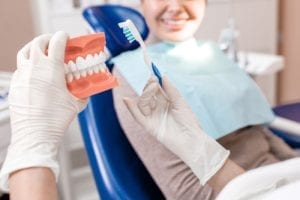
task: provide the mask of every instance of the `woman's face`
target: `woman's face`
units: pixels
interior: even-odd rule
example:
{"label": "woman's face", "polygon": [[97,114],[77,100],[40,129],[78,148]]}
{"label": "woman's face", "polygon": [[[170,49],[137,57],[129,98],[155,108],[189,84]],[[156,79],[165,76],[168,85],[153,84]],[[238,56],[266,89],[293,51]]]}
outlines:
{"label": "woman's face", "polygon": [[204,15],[206,4],[206,0],[142,0],[142,8],[144,16],[151,31],[153,33],[160,39],[163,40],[176,42],[179,41],[183,41],[192,37],[195,33],[199,27],[202,21]]}

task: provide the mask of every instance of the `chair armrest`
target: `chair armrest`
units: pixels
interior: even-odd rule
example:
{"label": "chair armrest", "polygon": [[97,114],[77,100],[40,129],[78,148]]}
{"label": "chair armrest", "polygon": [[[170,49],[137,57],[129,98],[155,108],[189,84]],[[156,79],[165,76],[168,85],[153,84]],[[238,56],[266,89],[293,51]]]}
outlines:
{"label": "chair armrest", "polygon": [[286,132],[289,134],[293,135],[300,136],[300,123],[294,121],[289,119],[276,116],[274,121],[270,124],[270,127],[276,129]]}

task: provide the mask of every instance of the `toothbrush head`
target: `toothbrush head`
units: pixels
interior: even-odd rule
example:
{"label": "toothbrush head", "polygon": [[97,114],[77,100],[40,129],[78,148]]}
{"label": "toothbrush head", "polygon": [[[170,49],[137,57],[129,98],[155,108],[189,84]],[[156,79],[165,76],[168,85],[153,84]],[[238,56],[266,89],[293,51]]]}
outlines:
{"label": "toothbrush head", "polygon": [[142,49],[144,57],[145,62],[150,69],[151,69],[151,61],[149,56],[148,55],[146,48],[146,46],[138,30],[134,24],[130,19],[127,19],[126,21],[118,23],[119,27],[123,29],[123,32],[125,36],[129,42],[130,43],[134,42],[132,41],[137,41]]}
{"label": "toothbrush head", "polygon": [[131,20],[127,19],[126,21],[118,23],[119,27],[123,29],[123,32],[129,42],[130,43],[131,43],[136,40],[136,41],[140,43],[140,46],[142,42],[143,44],[143,40],[138,30]]}
{"label": "toothbrush head", "polygon": [[106,54],[104,53],[105,41],[105,37],[104,33],[97,33],[95,34],[85,35],[68,40],[66,47],[64,60],[65,64],[65,73],[67,81],[67,86],[70,92],[75,96],[81,99],[83,99],[95,94],[111,89],[117,85],[117,81],[115,77],[113,77],[107,68],[105,62],[107,58]]}

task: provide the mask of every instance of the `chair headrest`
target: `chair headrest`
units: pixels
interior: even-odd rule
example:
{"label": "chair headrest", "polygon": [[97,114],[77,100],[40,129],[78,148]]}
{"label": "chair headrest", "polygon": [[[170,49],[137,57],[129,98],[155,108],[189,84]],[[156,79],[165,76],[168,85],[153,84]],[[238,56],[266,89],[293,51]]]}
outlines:
{"label": "chair headrest", "polygon": [[144,18],[141,13],[136,10],[132,8],[127,7],[118,5],[103,5],[99,6],[94,6],[86,8],[83,12],[83,15],[85,19],[89,24],[95,32],[104,32],[106,37],[106,45],[111,54],[112,57],[114,57],[125,51],[132,50],[138,48],[139,46],[138,42],[129,43],[124,34],[123,33],[122,29],[119,28],[118,23],[124,21],[128,19],[132,20],[141,34],[142,38],[145,40],[149,34],[149,30],[147,26]]}

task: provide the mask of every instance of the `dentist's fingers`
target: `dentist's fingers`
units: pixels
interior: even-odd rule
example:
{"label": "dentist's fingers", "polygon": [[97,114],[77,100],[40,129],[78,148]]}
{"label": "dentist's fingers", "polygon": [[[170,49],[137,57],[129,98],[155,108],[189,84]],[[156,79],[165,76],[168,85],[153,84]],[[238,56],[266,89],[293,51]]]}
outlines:
{"label": "dentist's fingers", "polygon": [[24,62],[28,61],[30,57],[30,49],[32,45],[32,41],[28,43],[20,50],[19,51],[17,54],[17,68],[19,68],[23,66],[24,64]]}
{"label": "dentist's fingers", "polygon": [[124,99],[123,97],[123,100],[127,108],[131,114],[134,119],[143,126],[145,127],[146,125],[146,120],[145,116],[141,113],[138,107],[136,102],[133,100],[129,98],[125,97]]}
{"label": "dentist's fingers", "polygon": [[20,56],[22,55],[25,59],[29,59],[30,55],[30,49],[32,45],[32,41],[29,42],[19,50],[18,55],[19,56],[20,54]]}
{"label": "dentist's fingers", "polygon": [[35,38],[32,42],[32,45],[30,49],[30,59],[33,63],[37,64],[41,56],[45,56],[46,54],[46,50],[48,47],[51,36],[51,34],[46,34],[39,36]]}
{"label": "dentist's fingers", "polygon": [[157,78],[156,77],[152,75],[148,80],[145,86],[144,87],[143,91],[151,84],[154,82],[158,82]]}
{"label": "dentist's fingers", "polygon": [[169,99],[172,103],[178,102],[179,99],[182,99],[182,97],[180,93],[174,85],[172,84],[168,78],[169,77],[163,76],[162,81],[163,90],[164,90]]}
{"label": "dentist's fingers", "polygon": [[76,99],[76,107],[77,113],[78,113],[84,110],[86,107],[88,103],[88,99]]}
{"label": "dentist's fingers", "polygon": [[157,104],[153,104],[153,101],[156,101],[156,95],[159,90],[159,86],[158,82],[152,82],[146,87],[145,88],[143,93],[140,97],[138,102],[138,106],[141,112],[146,116],[150,115],[151,114],[151,110],[155,108],[153,106]]}
{"label": "dentist's fingers", "polygon": [[60,62],[63,62],[64,60],[66,44],[69,36],[66,32],[60,31],[59,31],[55,33],[51,39],[49,44],[48,53],[49,58],[51,58]]}

